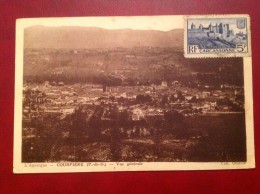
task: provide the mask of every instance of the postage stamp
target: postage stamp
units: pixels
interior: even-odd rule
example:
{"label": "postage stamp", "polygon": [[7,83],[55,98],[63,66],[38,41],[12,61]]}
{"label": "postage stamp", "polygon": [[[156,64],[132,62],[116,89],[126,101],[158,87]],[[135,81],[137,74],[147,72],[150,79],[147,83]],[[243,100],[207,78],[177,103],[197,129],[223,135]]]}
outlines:
{"label": "postage stamp", "polygon": [[222,16],[190,16],[186,17],[184,27],[185,25],[185,57],[191,58],[202,57],[243,57],[251,55],[250,44],[250,19],[248,15],[224,15]]}
{"label": "postage stamp", "polygon": [[[16,25],[15,103],[14,124],[14,173],[42,173],[120,171],[132,171],[246,169],[255,167],[254,146],[252,79],[252,59],[250,55],[250,37],[248,29],[248,18],[244,16],[237,17],[231,16],[209,18],[205,16],[196,17],[177,16],[94,17],[70,18],[44,18],[18,19]],[[201,49],[218,52],[230,49],[230,53],[199,54]],[[194,52],[185,55],[201,58],[184,58],[184,48]],[[184,33],[190,44],[184,45]],[[244,57],[218,57],[221,56],[239,56]],[[185,28],[183,20],[188,22]],[[212,55],[216,58],[204,58]]]}

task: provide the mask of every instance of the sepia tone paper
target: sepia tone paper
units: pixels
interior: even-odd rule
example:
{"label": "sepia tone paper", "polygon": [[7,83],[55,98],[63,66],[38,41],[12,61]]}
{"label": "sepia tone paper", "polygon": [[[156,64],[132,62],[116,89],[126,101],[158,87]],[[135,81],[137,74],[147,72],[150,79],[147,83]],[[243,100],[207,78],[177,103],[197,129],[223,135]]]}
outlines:
{"label": "sepia tone paper", "polygon": [[[53,18],[18,19],[16,25],[15,109],[14,132],[14,173],[85,172],[126,171],[191,170],[242,169],[255,168],[253,125],[252,66],[250,33],[248,16],[238,15],[226,15],[222,16],[211,16],[211,20],[225,18],[220,26],[215,24],[215,28],[209,28],[207,22],[201,22],[204,27],[199,30],[193,26],[191,43],[201,45],[207,49],[221,45],[232,50],[236,42],[247,43],[247,54],[231,58],[229,54],[223,53],[212,58],[206,54],[202,57],[194,52],[191,59],[186,52],[187,46],[187,18],[192,18],[196,24],[197,20],[208,16],[152,16]],[[248,20],[235,20],[241,32],[233,30],[234,21],[230,19],[236,17]],[[223,28],[230,20],[230,26]],[[248,30],[244,33],[245,24]]]}

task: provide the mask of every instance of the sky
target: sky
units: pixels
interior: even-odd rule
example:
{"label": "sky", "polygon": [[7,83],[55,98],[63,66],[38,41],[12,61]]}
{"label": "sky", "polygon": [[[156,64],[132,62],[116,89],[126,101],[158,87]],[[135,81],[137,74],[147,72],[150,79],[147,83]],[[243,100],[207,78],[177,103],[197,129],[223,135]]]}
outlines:
{"label": "sky", "polygon": [[25,28],[31,26],[35,25],[54,26],[73,26],[94,27],[98,27],[108,29],[122,29],[145,30],[154,30],[167,31],[179,28],[183,28],[183,16],[119,16],[113,17],[81,17],[47,18],[36,18],[18,19],[17,22]]}
{"label": "sky", "polygon": [[246,33],[246,28],[244,29],[238,29],[237,26],[235,17],[234,19],[229,18],[229,19],[216,18],[214,19],[204,18],[206,19],[193,19],[189,20],[188,25],[190,30],[190,26],[193,22],[196,26],[197,29],[201,23],[203,26],[204,27],[208,27],[210,23],[214,26],[217,24],[215,23],[221,24],[219,23],[228,24],[230,25],[230,30],[231,28],[234,32],[235,33],[241,32]]}

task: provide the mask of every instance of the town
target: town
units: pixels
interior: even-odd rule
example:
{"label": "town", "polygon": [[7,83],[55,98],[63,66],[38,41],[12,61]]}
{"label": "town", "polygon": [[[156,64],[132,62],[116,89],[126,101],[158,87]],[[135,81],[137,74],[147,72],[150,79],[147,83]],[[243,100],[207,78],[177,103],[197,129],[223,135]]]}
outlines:
{"label": "town", "polygon": [[[127,110],[132,112],[132,115],[138,109],[142,110],[142,115],[148,116],[153,115],[163,115],[164,112],[173,109],[186,116],[197,114],[216,113],[240,112],[244,110],[244,99],[243,88],[238,86],[223,85],[221,89],[209,90],[209,86],[204,86],[204,90],[182,86],[178,81],[173,82],[169,87],[166,81],[162,81],[161,85],[141,86],[105,86],[94,84],[80,84],[66,85],[62,82],[50,84],[48,80],[43,85],[29,84],[24,86],[24,91],[23,100],[24,104],[23,109],[24,114],[24,119],[27,120],[42,114],[60,113],[65,116],[74,112],[77,107],[84,105],[96,105],[105,106],[112,105],[117,107],[120,111]],[[133,120],[136,117],[132,116]]]}
{"label": "town", "polygon": [[[228,133],[230,137],[240,136],[243,131],[244,107],[244,88],[240,83],[234,84],[230,81],[214,82],[215,78],[228,80],[231,76],[226,77],[222,75],[224,70],[228,71],[229,66],[218,65],[215,72],[207,72],[191,71],[180,64],[176,64],[166,71],[160,67],[161,60],[156,61],[147,72],[154,71],[163,76],[155,81],[151,78],[145,81],[141,78],[129,80],[129,76],[136,72],[140,71],[141,66],[132,65],[133,60],[140,60],[136,57],[124,67],[119,66],[111,68],[113,62],[111,53],[118,52],[114,50],[107,54],[102,51],[104,58],[91,72],[106,71],[106,76],[99,81],[96,77],[91,83],[88,79],[77,81],[61,77],[62,73],[57,73],[57,69],[62,71],[65,69],[55,67],[54,75],[44,75],[40,82],[30,78],[24,81],[23,90],[23,161],[32,162],[61,161],[190,161],[202,160],[199,156],[209,161],[224,160],[229,157],[240,160],[245,158],[241,154],[243,147],[233,155],[233,153],[219,154],[232,148],[227,148],[228,144],[222,140],[217,141],[221,148],[220,150],[211,150],[211,152],[220,152],[211,158],[202,154],[208,152],[205,146],[216,139],[217,135],[212,135],[212,127],[220,126],[217,132],[219,136]],[[183,76],[188,70],[188,76],[192,82],[186,79],[169,79],[168,71],[179,71]],[[229,122],[237,122],[241,129],[226,129]],[[205,129],[205,120],[212,120],[216,126],[206,122],[207,127]],[[78,55],[74,50],[71,55]],[[129,54],[124,56],[129,60]],[[44,81],[43,78],[51,78]],[[156,54],[161,56],[160,52]]]}

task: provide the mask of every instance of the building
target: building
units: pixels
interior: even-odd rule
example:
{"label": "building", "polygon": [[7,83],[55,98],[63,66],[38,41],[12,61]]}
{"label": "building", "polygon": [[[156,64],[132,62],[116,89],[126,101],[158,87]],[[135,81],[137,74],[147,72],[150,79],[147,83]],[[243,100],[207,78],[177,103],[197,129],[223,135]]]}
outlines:
{"label": "building", "polygon": [[217,24],[213,25],[210,23],[208,26],[204,27],[201,23],[197,29],[196,26],[194,23],[192,23],[190,28],[190,32],[204,33],[207,34],[208,37],[215,38],[219,37],[223,38],[233,36],[234,34],[232,29],[231,31],[229,24],[219,23],[220,24],[216,23]]}
{"label": "building", "polygon": [[144,115],[141,109],[134,109],[132,112],[132,120],[136,120],[134,121],[139,120],[140,120],[144,118]]}
{"label": "building", "polygon": [[58,82],[58,84],[59,86],[63,86],[64,84],[64,82],[60,82],[62,81]]}
{"label": "building", "polygon": [[161,86],[163,87],[167,87],[167,81],[162,81]]}
{"label": "building", "polygon": [[65,115],[74,113],[75,109],[75,107],[62,107],[61,110],[62,113],[65,114]]}
{"label": "building", "polygon": [[107,92],[107,86],[105,85],[103,85],[103,92]]}
{"label": "building", "polygon": [[196,28],[196,26],[193,22],[191,25],[191,30],[195,30]]}
{"label": "building", "polygon": [[50,82],[49,81],[45,81],[44,85],[45,87],[49,87],[50,86]]}

